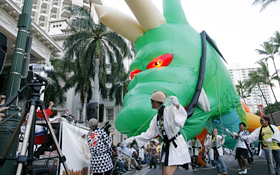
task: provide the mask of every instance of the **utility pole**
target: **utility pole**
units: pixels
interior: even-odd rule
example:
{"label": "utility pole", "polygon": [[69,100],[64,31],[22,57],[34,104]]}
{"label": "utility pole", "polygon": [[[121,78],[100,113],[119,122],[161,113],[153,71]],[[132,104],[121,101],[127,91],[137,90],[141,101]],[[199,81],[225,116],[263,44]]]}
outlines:
{"label": "utility pole", "polygon": [[[31,24],[31,15],[33,0],[24,0],[22,11],[22,15],[21,13],[18,20],[18,30],[13,57],[10,74],[8,80],[6,97],[7,99],[19,90],[20,86],[22,69],[27,39]],[[6,122],[1,124],[0,131],[0,138],[1,142],[0,147],[0,155],[2,155],[19,121],[19,117],[17,114],[7,120]],[[7,160],[4,165],[0,169],[0,174],[6,175],[15,174],[15,169],[16,161]],[[17,105],[18,101],[16,99],[7,111],[5,116],[8,117],[12,115],[18,111]],[[16,158],[17,141],[12,145],[12,146],[7,158]]]}

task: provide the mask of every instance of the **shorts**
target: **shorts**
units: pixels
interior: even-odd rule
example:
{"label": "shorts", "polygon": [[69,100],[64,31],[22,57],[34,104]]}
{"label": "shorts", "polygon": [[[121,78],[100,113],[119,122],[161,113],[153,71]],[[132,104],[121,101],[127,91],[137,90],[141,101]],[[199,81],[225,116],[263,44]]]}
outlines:
{"label": "shorts", "polygon": [[236,154],[235,158],[242,158],[239,156],[243,156],[245,158],[249,157],[248,156],[248,150],[243,148],[237,148],[236,150]]}

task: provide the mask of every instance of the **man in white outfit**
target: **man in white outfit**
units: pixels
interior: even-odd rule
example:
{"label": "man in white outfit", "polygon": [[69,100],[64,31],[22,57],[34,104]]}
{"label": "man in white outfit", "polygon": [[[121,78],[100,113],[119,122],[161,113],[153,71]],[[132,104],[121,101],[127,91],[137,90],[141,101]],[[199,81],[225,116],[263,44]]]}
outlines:
{"label": "man in white outfit", "polygon": [[171,101],[172,105],[165,107],[163,104],[165,103],[167,96],[165,92],[159,91],[155,91],[150,98],[151,102],[152,108],[158,110],[158,114],[154,116],[147,131],[138,136],[132,137],[126,140],[126,145],[132,143],[135,139],[140,147],[143,146],[159,134],[163,140],[161,155],[161,163],[163,164],[162,171],[162,175],[173,175],[178,167],[178,165],[183,165],[190,162],[190,156],[187,148],[187,144],[183,137],[179,131],[184,125],[187,118],[187,114],[185,110],[179,103],[177,97],[173,96],[169,97]]}
{"label": "man in white outfit", "polygon": [[202,148],[202,145],[199,139],[198,139],[194,137],[195,138],[193,138],[188,141],[189,146],[189,150],[192,162],[192,165],[193,171],[197,171],[196,168],[198,166],[198,162],[199,150],[203,149]]}
{"label": "man in white outfit", "polygon": [[239,165],[241,169],[242,170],[238,173],[241,174],[247,174],[246,162],[245,158],[247,158],[251,156],[253,156],[251,152],[249,147],[249,143],[248,142],[240,138],[243,136],[249,135],[249,131],[244,128],[246,128],[246,124],[242,122],[239,124],[239,128],[240,130],[236,133],[231,133],[227,128],[226,130],[232,137],[235,140],[237,140],[237,143],[234,149],[234,153],[235,157],[238,161]]}
{"label": "man in white outfit", "polygon": [[[209,154],[211,161],[212,159],[215,164],[216,168],[218,172],[218,175],[227,175],[227,169],[225,164],[223,160],[223,149],[222,145],[224,144],[225,140],[224,136],[218,135],[218,131],[215,127],[212,131],[212,136],[208,135],[207,136],[204,142],[205,147],[207,147],[209,151]],[[221,163],[221,167],[220,165]]]}

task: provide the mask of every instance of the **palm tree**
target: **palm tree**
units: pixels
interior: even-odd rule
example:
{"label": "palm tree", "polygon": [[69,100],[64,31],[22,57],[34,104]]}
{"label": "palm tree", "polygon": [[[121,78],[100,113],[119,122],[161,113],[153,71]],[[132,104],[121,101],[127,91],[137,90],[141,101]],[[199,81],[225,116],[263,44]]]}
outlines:
{"label": "palm tree", "polygon": [[272,42],[274,42],[274,45],[279,48],[278,49],[279,51],[280,43],[280,32],[278,31],[276,31],[275,34],[275,36],[271,38]]}
{"label": "palm tree", "polygon": [[249,87],[248,88],[249,93],[251,93],[252,89],[256,86],[257,86],[261,93],[266,103],[268,110],[272,117],[274,123],[275,125],[275,122],[271,112],[270,111],[269,105],[264,95],[260,86],[262,81],[262,77],[258,74],[258,71],[253,71],[248,74],[248,78],[245,82],[245,86]]}
{"label": "palm tree", "polygon": [[250,96],[248,94],[246,95],[243,93],[247,91],[247,87],[245,85],[245,81],[238,80],[238,84],[235,86],[238,93],[241,98],[244,99],[244,103],[246,104],[246,103],[245,99]]}
{"label": "palm tree", "polygon": [[130,83],[129,72],[121,72],[117,73],[116,71],[116,76],[112,77],[113,76],[108,77],[110,78],[110,82],[112,82],[112,86],[109,92],[109,96],[110,100],[116,99],[115,100],[115,105],[119,105],[122,106],[123,104],[123,99],[125,95],[128,91],[128,84]]}
{"label": "palm tree", "polygon": [[[83,122],[85,118],[85,103],[89,101],[92,97],[95,102],[99,102],[99,91],[101,90],[102,99],[107,97],[106,87],[107,73],[109,71],[113,73],[117,66],[119,71],[124,71],[123,58],[127,57],[131,57],[131,52],[128,48],[126,41],[116,33],[109,29],[101,23],[95,24],[91,15],[90,11],[82,7],[76,6],[72,6],[68,8],[71,15],[68,25],[72,33],[64,42],[64,46],[65,54],[63,58],[65,62],[65,69],[67,66],[74,67],[74,70],[68,70],[72,72],[74,80],[69,81],[68,88],[76,86],[74,91],[80,93],[80,99],[82,103],[83,113]],[[92,84],[95,90],[92,91]],[[69,66],[73,64],[76,66]],[[100,89],[99,85],[102,86]]]}
{"label": "palm tree", "polygon": [[[267,57],[263,58],[256,63],[259,63],[265,61],[267,62],[268,59],[270,59],[274,62],[273,63],[275,70],[275,74],[278,75],[278,74],[274,58],[274,56],[278,51],[278,47],[274,45],[270,40],[269,42],[265,42],[262,44],[261,45],[263,49],[264,50],[256,49],[256,50],[259,54],[263,55],[267,55],[265,56]],[[280,87],[280,82],[278,82],[279,84]]]}
{"label": "palm tree", "polygon": [[279,0],[255,0],[253,3],[253,5],[261,4],[262,6],[261,10],[259,11],[262,11],[269,5],[278,1]]}
{"label": "palm tree", "polygon": [[75,94],[80,94],[80,99],[82,103],[82,108],[83,112],[82,117],[82,121],[85,121],[85,117],[86,103],[87,102],[92,98],[92,88],[91,90],[92,84],[92,80],[94,76],[94,74],[92,66],[93,66],[91,61],[90,63],[90,60],[80,58],[78,55],[74,61],[73,59],[71,63],[68,62],[69,68],[71,68],[71,72],[67,79],[65,86],[65,89],[75,88],[74,89]]}
{"label": "palm tree", "polygon": [[259,80],[260,82],[269,86],[271,90],[274,97],[275,101],[278,106],[278,107],[280,111],[280,107],[279,107],[277,99],[274,92],[273,87],[275,87],[274,83],[271,81],[279,79],[278,78],[278,76],[274,74],[271,76],[268,69],[267,63],[263,62],[260,62],[259,65],[263,68],[259,69],[258,70]]}
{"label": "palm tree", "polygon": [[[278,52],[279,54],[280,42],[280,32],[278,31],[276,31],[275,34],[275,36],[271,38],[271,40],[276,47],[277,47]],[[278,71],[277,69],[275,74],[276,74],[278,78],[278,82],[280,85],[279,81],[280,82],[279,78],[280,80],[278,73],[279,69]]]}
{"label": "palm tree", "polygon": [[47,105],[48,105],[50,101],[53,101],[55,104],[60,105],[64,104],[65,100],[66,89],[65,89],[64,85],[66,81],[66,75],[64,71],[63,70],[63,60],[59,59],[56,59],[52,57],[50,60],[51,63],[54,68],[54,72],[52,74],[48,75],[49,82],[47,88],[46,86],[46,90],[44,98],[44,104]]}

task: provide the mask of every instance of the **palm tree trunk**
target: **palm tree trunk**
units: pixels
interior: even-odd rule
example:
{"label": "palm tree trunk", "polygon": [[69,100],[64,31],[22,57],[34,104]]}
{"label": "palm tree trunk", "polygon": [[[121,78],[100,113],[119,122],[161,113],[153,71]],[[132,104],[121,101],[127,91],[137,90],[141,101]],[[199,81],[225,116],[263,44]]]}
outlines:
{"label": "palm tree trunk", "polygon": [[86,118],[86,99],[82,104],[82,121],[84,124],[85,126],[86,122],[85,124]]}
{"label": "palm tree trunk", "polygon": [[[275,70],[277,76],[278,78],[278,72],[275,64],[274,57],[272,55],[272,59]],[[280,82],[278,80],[279,86],[280,88]]]}
{"label": "palm tree trunk", "polygon": [[80,95],[82,96],[80,98],[82,106],[81,122],[85,124],[86,118],[86,104],[87,94],[82,92],[81,93]]}
{"label": "palm tree trunk", "polygon": [[246,100],[245,99],[247,98],[244,97],[242,88],[240,89],[241,97],[243,100],[246,105]]}
{"label": "palm tree trunk", "polygon": [[94,72],[95,70],[94,81],[94,85],[93,100],[94,102],[98,102],[99,104],[99,77],[98,79],[99,71],[99,55],[100,57],[99,52],[99,43],[97,40],[95,51],[95,68]]}
{"label": "palm tree trunk", "polygon": [[276,105],[277,106],[279,111],[280,111],[280,107],[278,103],[277,99],[273,90],[272,86],[270,86],[272,92],[275,99]]}
{"label": "palm tree trunk", "polygon": [[270,110],[269,106],[265,97],[261,89],[259,84],[258,83],[258,87],[265,101],[269,112],[274,123],[275,125],[276,123],[272,114]]}

